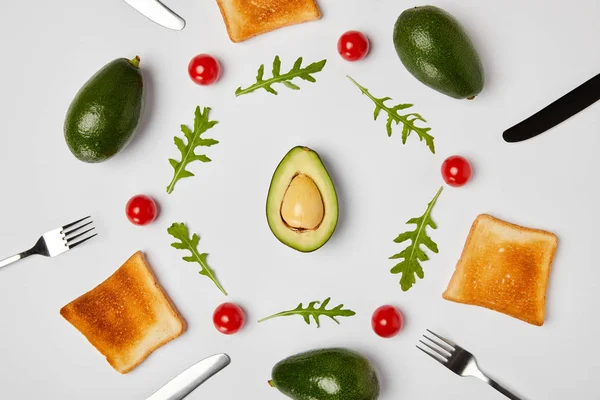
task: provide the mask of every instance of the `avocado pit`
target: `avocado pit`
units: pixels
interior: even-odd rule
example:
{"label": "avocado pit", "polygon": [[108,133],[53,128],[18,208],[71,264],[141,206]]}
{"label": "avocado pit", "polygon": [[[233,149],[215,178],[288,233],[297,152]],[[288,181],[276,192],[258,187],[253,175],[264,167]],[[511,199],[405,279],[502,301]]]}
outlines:
{"label": "avocado pit", "polygon": [[325,211],[324,203],[319,189],[313,180],[307,175],[300,173],[295,176],[291,181],[285,193],[282,201],[280,210],[282,219],[285,224],[292,229],[301,231],[317,229],[324,219]]}

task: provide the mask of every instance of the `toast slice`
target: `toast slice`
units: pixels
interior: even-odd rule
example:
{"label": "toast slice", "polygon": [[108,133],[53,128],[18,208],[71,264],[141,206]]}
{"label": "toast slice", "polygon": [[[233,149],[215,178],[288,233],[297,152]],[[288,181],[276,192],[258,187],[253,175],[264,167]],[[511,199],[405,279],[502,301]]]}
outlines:
{"label": "toast slice", "polygon": [[60,309],[60,314],[86,337],[91,344],[106,357],[109,364],[120,373],[125,374],[137,367],[153,351],[182,334],[186,328],[185,322],[159,284],[141,252],[137,252],[130,258],[111,276],[95,288]]}
{"label": "toast slice", "polygon": [[223,18],[230,38],[234,42],[241,42],[258,35],[290,25],[303,23],[319,19],[321,15],[319,7],[314,0],[217,0]]}
{"label": "toast slice", "polygon": [[540,230],[526,228],[505,222],[484,214],[477,217],[472,227],[462,254],[447,289],[443,294],[444,299],[465,304],[476,305],[500,312],[538,326],[543,325],[545,318],[545,310],[546,294],[551,267],[558,242],[557,237],[552,233]]}

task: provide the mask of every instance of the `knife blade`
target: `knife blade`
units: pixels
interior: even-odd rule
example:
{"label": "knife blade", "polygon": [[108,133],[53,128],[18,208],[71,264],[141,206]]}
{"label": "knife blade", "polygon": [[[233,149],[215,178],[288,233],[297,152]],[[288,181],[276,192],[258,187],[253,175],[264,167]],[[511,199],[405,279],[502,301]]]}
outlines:
{"label": "knife blade", "polygon": [[200,385],[227,366],[230,362],[230,358],[225,354],[218,354],[207,358],[193,365],[170,381],[145,400],[180,400],[184,398],[188,395]]}
{"label": "knife blade", "polygon": [[600,99],[600,73],[594,77],[527,119],[510,128],[503,133],[503,137],[505,141],[510,143],[523,141],[534,137],[563,122],[593,104]]}
{"label": "knife blade", "polygon": [[177,30],[182,30],[185,26],[185,21],[178,15],[158,0],[125,0],[128,4],[145,16],[156,23],[170,29]]}

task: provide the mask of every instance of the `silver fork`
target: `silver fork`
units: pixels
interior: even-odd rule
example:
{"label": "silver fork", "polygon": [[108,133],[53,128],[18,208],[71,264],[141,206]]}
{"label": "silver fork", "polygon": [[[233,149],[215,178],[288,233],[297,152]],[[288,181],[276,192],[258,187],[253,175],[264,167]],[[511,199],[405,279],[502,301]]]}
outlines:
{"label": "silver fork", "polygon": [[55,257],[81,244],[97,235],[97,233],[83,237],[88,234],[95,228],[93,226],[82,232],[83,228],[90,226],[94,221],[85,221],[92,217],[89,216],[43,234],[32,248],[23,252],[0,261],[0,268],[1,268],[26,257],[36,254],[48,257]]}
{"label": "silver fork", "polygon": [[515,400],[525,400],[514,394],[481,371],[474,356],[469,352],[451,341],[427,329],[428,332],[436,338],[432,338],[425,335],[422,336],[429,341],[418,340],[419,342],[431,350],[427,350],[417,345],[416,347],[427,354],[458,375],[464,377],[470,376],[478,378],[486,383],[510,399]]}

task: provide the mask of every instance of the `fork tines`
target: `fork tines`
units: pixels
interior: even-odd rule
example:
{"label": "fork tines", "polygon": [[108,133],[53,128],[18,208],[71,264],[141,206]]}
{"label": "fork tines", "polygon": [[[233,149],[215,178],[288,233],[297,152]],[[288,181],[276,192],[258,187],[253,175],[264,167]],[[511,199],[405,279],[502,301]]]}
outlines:
{"label": "fork tines", "polygon": [[[427,347],[427,349],[422,348],[418,344],[416,347],[439,362],[445,364],[452,355],[456,349],[457,345],[441,336],[428,329],[427,328],[427,332],[434,336],[433,338],[425,334],[423,337],[428,341],[418,340],[421,344]],[[434,345],[428,344],[430,343]]]}
{"label": "fork tines", "polygon": [[81,244],[97,235],[97,233],[87,235],[95,229],[93,226],[85,230],[82,229],[93,224],[90,216],[86,217],[71,223],[63,226],[61,231],[69,249],[71,249],[80,244]]}

